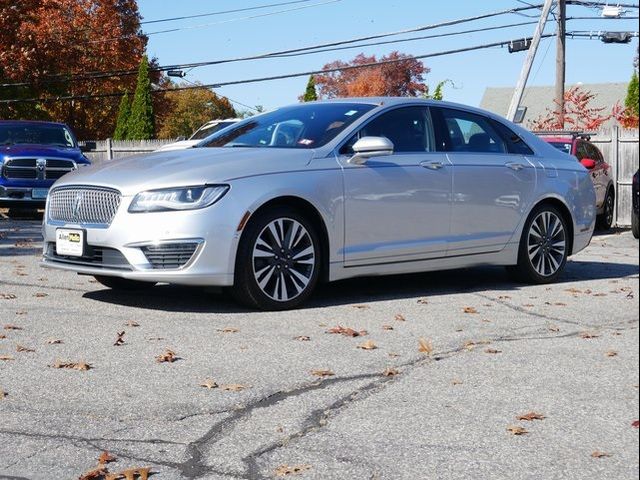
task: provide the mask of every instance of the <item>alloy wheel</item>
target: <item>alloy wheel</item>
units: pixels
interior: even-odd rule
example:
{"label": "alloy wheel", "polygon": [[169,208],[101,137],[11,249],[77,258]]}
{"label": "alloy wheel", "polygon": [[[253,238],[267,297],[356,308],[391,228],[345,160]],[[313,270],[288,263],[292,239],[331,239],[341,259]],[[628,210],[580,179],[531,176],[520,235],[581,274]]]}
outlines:
{"label": "alloy wheel", "polygon": [[561,266],[565,258],[566,252],[566,234],[564,226],[561,220],[555,213],[548,211],[542,211],[531,223],[527,237],[527,252],[532,266],[538,274],[544,277],[549,277],[556,273]]}
{"label": "alloy wheel", "polygon": [[253,273],[256,282],[261,291],[271,299],[280,302],[286,302],[296,298],[305,291],[312,279],[316,265],[316,249],[311,236],[305,227],[299,222],[290,218],[277,218],[266,225],[257,238],[253,247],[252,257]]}
{"label": "alloy wheel", "polygon": [[606,225],[610,228],[613,222],[614,199],[612,195],[608,194],[606,199],[605,210],[604,215],[605,213],[605,219]]}

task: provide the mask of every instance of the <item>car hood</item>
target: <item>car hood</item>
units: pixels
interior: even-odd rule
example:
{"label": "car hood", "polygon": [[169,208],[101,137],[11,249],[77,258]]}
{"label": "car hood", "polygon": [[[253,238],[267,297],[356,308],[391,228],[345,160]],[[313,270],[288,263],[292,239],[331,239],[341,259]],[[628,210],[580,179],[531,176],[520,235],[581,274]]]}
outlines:
{"label": "car hood", "polygon": [[262,148],[198,148],[194,149],[151,153],[83,168],[66,175],[56,183],[55,187],[80,184],[104,186],[117,189],[124,195],[133,195],[143,190],[216,183],[225,183],[235,179],[297,170],[305,168],[313,157],[314,150]]}
{"label": "car hood", "polygon": [[4,145],[0,146],[0,158],[17,156],[24,157],[44,158],[51,157],[63,158],[83,162],[87,161],[78,148],[68,148],[55,146],[24,144],[17,144],[15,145]]}

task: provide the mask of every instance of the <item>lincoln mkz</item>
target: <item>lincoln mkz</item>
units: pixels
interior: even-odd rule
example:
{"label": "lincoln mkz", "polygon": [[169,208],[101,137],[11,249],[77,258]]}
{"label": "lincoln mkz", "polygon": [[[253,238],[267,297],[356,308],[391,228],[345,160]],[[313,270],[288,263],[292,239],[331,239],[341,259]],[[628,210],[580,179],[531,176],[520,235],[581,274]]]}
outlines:
{"label": "lincoln mkz", "polygon": [[275,310],[295,308],[307,300],[319,282],[356,277],[463,268],[481,265],[504,265],[518,280],[537,284],[554,282],[564,269],[568,257],[587,247],[592,237],[596,216],[594,188],[587,170],[573,158],[521,128],[492,113],[451,103],[405,98],[367,98],[298,104],[244,120],[203,140],[195,148],[173,152],[159,152],[79,169],[57,180],[48,197],[43,228],[44,236],[43,265],[93,276],[101,283],[113,289],[133,290],[161,283],[226,287],[241,302],[253,308]]}

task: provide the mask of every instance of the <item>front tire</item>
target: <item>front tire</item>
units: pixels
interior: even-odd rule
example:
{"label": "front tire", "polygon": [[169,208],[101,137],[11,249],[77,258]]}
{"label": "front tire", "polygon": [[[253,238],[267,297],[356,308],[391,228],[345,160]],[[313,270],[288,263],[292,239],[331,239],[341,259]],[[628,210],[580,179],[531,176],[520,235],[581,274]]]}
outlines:
{"label": "front tire", "polygon": [[602,214],[597,217],[597,228],[600,230],[610,230],[613,224],[614,210],[615,197],[612,190],[610,188],[606,195],[603,206],[604,210]]}
{"label": "front tire", "polygon": [[313,224],[297,211],[284,207],[278,207],[261,214],[251,220],[242,236],[237,254],[234,284],[231,290],[232,295],[240,302],[250,307],[265,310],[285,310],[295,308],[305,302],[313,292],[319,278],[322,260],[318,233]]}
{"label": "front tire", "polygon": [[117,291],[137,291],[147,289],[154,287],[157,283],[139,281],[127,279],[119,277],[103,276],[94,276],[95,280],[104,286]]}
{"label": "front tire", "polygon": [[525,224],[519,247],[518,264],[508,269],[514,278],[525,283],[538,284],[552,283],[557,279],[564,269],[568,258],[569,232],[565,218],[559,210],[550,205],[541,205],[532,212]]}

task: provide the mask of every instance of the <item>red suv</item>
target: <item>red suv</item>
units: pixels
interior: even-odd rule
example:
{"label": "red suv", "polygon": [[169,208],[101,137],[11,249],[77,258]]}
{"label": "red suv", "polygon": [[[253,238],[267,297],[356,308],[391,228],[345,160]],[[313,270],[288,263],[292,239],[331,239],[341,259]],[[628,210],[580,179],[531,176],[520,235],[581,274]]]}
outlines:
{"label": "red suv", "polygon": [[597,228],[607,230],[612,227],[615,201],[615,189],[610,166],[605,160],[601,152],[590,140],[590,136],[586,134],[577,132],[534,132],[541,138],[558,149],[577,158],[583,166],[590,171],[596,193],[597,221]]}

